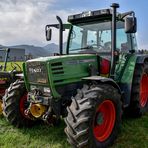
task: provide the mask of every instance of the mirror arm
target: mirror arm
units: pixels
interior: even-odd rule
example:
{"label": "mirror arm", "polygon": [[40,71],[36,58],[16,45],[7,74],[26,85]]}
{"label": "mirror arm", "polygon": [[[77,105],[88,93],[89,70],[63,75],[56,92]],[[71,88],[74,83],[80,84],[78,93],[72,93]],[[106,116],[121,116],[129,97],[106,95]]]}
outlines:
{"label": "mirror arm", "polygon": [[135,12],[133,11],[128,11],[130,12],[126,12],[118,15],[118,18],[122,20],[123,19],[127,16],[129,16],[127,15],[135,17]]}
{"label": "mirror arm", "polygon": [[46,29],[51,28],[49,27],[53,27],[59,29],[59,24],[48,24],[50,25],[46,25],[45,28]]}

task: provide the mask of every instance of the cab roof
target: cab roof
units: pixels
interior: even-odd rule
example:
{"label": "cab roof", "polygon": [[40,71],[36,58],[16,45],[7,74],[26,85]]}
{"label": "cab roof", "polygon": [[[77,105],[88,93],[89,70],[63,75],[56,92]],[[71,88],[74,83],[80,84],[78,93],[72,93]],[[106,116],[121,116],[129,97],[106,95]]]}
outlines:
{"label": "cab roof", "polygon": [[112,9],[103,9],[99,10],[91,11],[86,11],[78,14],[72,15],[71,14],[68,18],[68,22],[72,23],[73,24],[81,23],[86,22],[94,21],[98,20],[102,19],[100,20],[105,19],[103,20],[107,19],[111,19],[112,15]]}

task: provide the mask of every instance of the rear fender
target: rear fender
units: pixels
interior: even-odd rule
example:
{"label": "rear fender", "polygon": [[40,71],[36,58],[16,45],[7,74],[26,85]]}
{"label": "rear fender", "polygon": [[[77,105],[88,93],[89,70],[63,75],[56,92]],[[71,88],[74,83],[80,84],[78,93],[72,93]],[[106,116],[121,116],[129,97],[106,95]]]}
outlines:
{"label": "rear fender", "polygon": [[146,62],[148,62],[148,55],[140,54],[142,55],[132,55],[128,60],[127,64],[125,66],[124,71],[121,76],[121,78],[118,82],[121,90],[122,90],[123,94],[123,97],[124,107],[128,107],[129,106],[131,101],[130,102],[132,90],[132,85],[134,74],[135,69],[136,65],[136,64],[140,64],[142,65]]}
{"label": "rear fender", "polygon": [[142,54],[144,55],[140,54],[142,55],[137,56],[137,60],[136,63],[139,64],[145,64],[143,63],[148,62],[148,54]]}

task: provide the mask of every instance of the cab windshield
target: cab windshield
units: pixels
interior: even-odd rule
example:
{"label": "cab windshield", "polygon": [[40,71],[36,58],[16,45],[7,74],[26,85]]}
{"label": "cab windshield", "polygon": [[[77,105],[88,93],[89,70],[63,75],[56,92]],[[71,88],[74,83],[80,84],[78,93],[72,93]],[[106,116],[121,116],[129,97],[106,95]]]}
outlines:
{"label": "cab windshield", "polygon": [[[69,45],[69,54],[84,53],[100,53],[98,54],[105,53],[111,53],[111,21],[107,21],[105,22],[96,22],[84,24],[74,25],[71,31]],[[118,23],[117,21],[117,49],[115,50],[124,50],[125,52],[129,50],[130,48],[130,44],[129,46],[130,41],[128,41],[129,39],[129,35],[125,33],[124,28],[124,22],[119,21]]]}

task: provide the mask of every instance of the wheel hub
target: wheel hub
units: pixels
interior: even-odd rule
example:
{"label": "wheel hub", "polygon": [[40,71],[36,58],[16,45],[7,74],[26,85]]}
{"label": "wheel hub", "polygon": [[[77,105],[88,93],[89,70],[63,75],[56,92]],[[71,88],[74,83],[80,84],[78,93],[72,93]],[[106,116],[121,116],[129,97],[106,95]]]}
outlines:
{"label": "wheel hub", "polygon": [[38,118],[42,116],[45,112],[47,110],[46,106],[39,104],[31,104],[30,109],[31,114],[36,118]]}
{"label": "wheel hub", "polygon": [[100,112],[97,117],[97,124],[99,125],[103,124],[104,120],[103,114]]}

